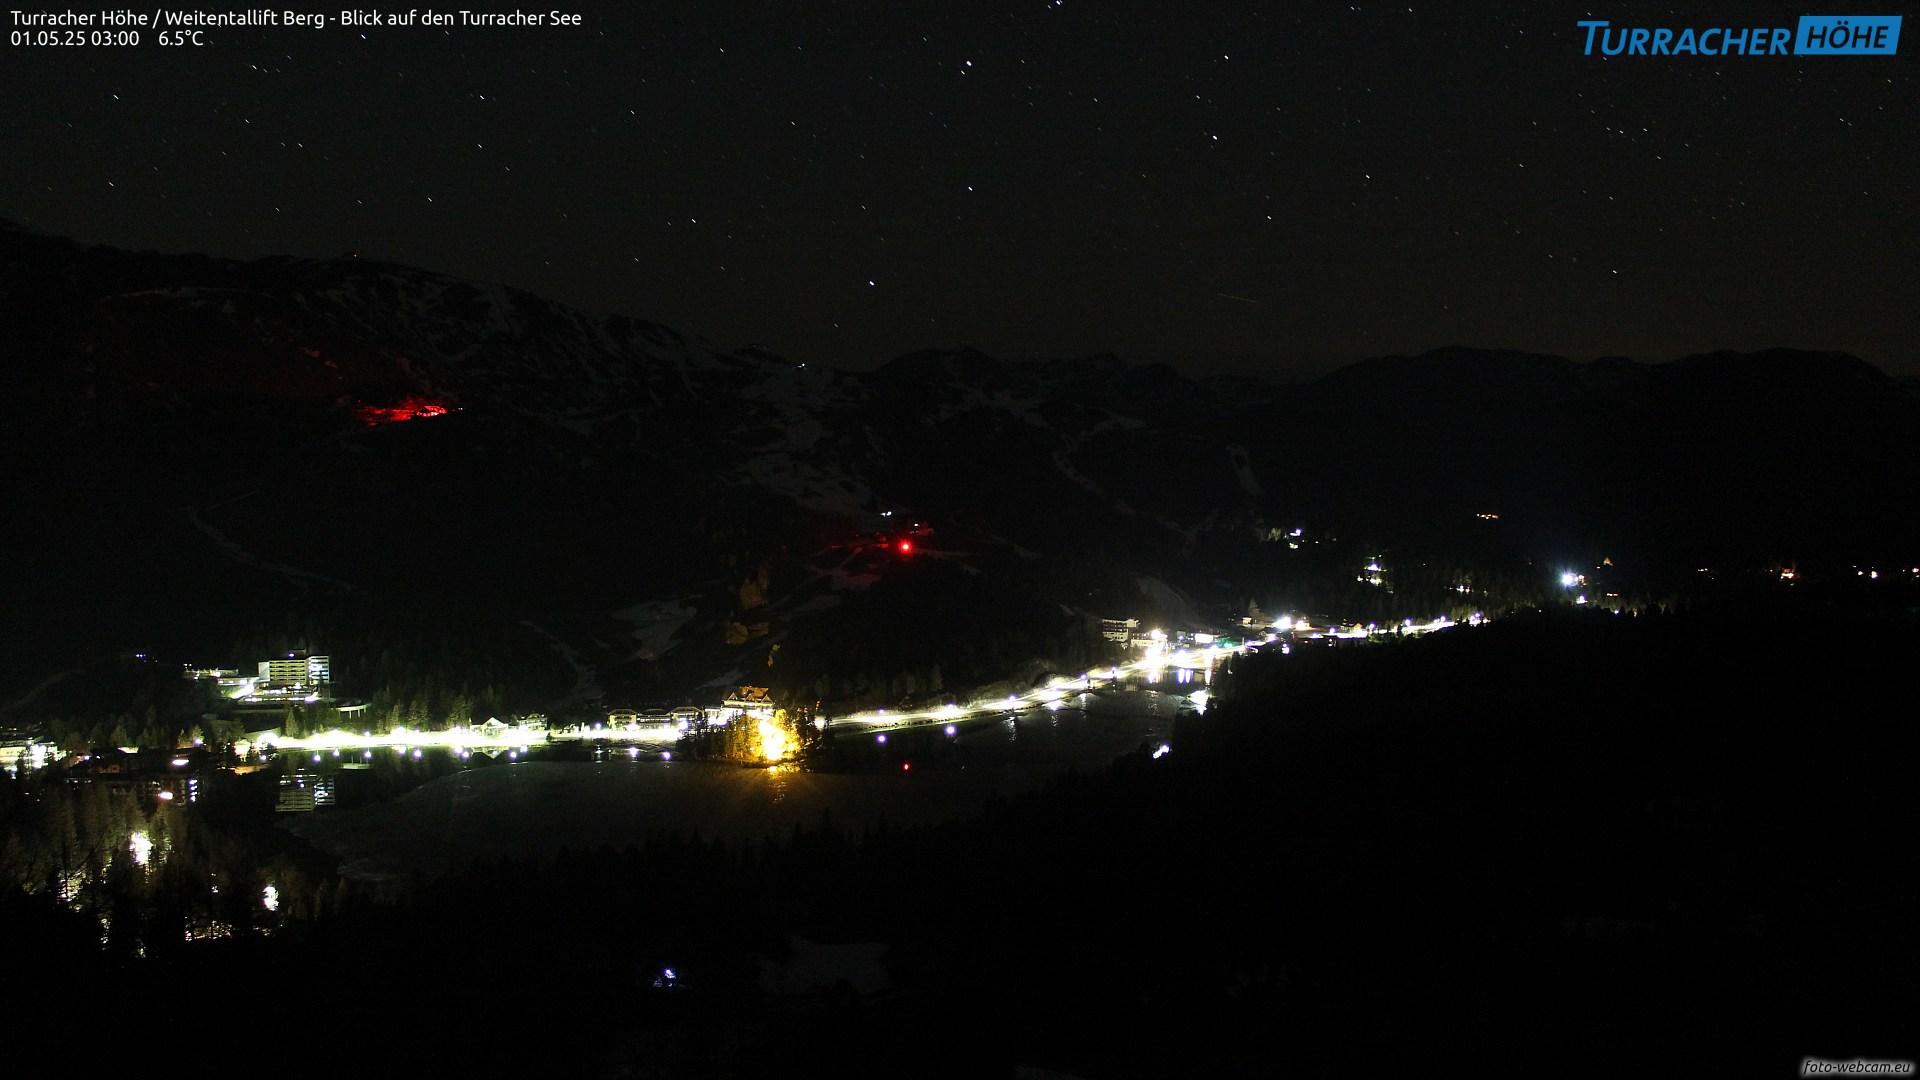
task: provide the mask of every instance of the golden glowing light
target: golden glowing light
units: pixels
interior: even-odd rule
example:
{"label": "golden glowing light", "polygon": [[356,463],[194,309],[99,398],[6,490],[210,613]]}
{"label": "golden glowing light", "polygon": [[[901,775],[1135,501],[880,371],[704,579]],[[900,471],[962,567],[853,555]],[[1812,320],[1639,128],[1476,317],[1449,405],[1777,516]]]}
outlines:
{"label": "golden glowing light", "polygon": [[758,725],[762,757],[769,761],[778,761],[784,758],[789,750],[789,739],[785,731],[771,721],[762,718]]}

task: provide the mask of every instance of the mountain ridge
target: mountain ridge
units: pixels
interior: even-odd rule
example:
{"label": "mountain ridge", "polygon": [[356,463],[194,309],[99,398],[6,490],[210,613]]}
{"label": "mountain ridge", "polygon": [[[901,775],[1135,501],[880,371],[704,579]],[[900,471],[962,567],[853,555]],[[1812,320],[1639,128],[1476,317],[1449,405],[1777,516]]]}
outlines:
{"label": "mountain ridge", "polygon": [[[15,541],[46,573],[16,587],[16,628],[139,607],[137,637],[183,609],[257,625],[266,612],[311,606],[338,580],[400,604],[468,592],[574,642],[600,641],[607,673],[703,653],[672,679],[751,665],[808,613],[859,600],[874,568],[849,562],[886,510],[933,524],[928,556],[977,574],[1028,574],[1045,595],[1086,616],[1153,609],[1133,581],[1165,581],[1210,611],[1305,596],[1373,611],[1384,592],[1270,538],[1295,527],[1379,551],[1479,553],[1507,564],[1611,555],[1647,566],[1879,555],[1912,538],[1911,513],[1885,497],[1918,481],[1907,447],[1920,426],[1913,389],[1854,356],[1786,350],[1699,354],[1655,364],[1457,346],[1360,362],[1304,384],[1183,373],[1163,364],[1128,365],[1115,356],[1009,361],[969,348],[916,350],[866,373],[795,364],[753,346],[729,351],[640,318],[587,314],[518,290],[358,259],[234,261],[125,251],[0,230],[0,315],[19,360],[7,372],[17,420],[3,437],[19,467]],[[667,649],[612,613],[690,609]],[[766,567],[780,613],[762,633],[739,585]],[[191,592],[190,579],[231,581],[236,615]]]}

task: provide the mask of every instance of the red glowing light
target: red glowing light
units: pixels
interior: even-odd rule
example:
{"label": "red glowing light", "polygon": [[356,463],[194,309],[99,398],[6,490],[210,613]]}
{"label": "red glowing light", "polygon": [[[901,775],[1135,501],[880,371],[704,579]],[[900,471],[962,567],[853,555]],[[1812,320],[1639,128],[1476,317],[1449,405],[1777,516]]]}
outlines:
{"label": "red glowing light", "polygon": [[365,426],[375,426],[443,415],[451,411],[445,404],[420,398],[409,398],[393,406],[363,406],[356,410],[356,417]]}
{"label": "red glowing light", "polygon": [[914,548],[911,540],[901,539],[898,550],[902,554],[910,554]]}
{"label": "red glowing light", "polygon": [[911,766],[910,763],[902,763],[902,771],[910,771]]}

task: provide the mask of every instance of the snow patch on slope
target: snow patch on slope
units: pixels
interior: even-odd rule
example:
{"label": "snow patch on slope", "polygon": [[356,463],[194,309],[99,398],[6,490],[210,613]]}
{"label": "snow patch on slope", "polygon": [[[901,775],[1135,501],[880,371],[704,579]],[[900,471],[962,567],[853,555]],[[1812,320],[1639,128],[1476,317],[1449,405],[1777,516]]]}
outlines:
{"label": "snow patch on slope", "polygon": [[1245,448],[1237,445],[1229,445],[1227,449],[1230,464],[1243,491],[1250,495],[1257,496],[1261,493],[1261,487],[1257,477],[1252,469],[1248,452]]}
{"label": "snow patch on slope", "polygon": [[767,453],[755,457],[730,475],[730,479],[760,487],[789,499],[805,508],[843,516],[857,516],[873,503],[874,494],[866,484],[836,469],[822,468],[783,453]]}
{"label": "snow patch on slope", "polygon": [[876,503],[872,486],[831,458],[827,444],[832,429],[821,417],[830,411],[857,409],[865,395],[853,392],[848,381],[827,373],[816,374],[791,368],[753,383],[740,391],[740,397],[754,405],[752,415],[735,428],[735,436],[744,442],[746,434],[773,431],[773,438],[760,444],[750,458],[728,476],[731,481],[760,487],[786,498],[804,508],[843,516],[858,516]]}
{"label": "snow patch on slope", "polygon": [[680,599],[644,602],[613,612],[612,618],[635,624],[630,635],[639,643],[634,655],[636,659],[651,660],[665,655],[679,644],[679,634],[697,612],[688,602],[693,596]]}
{"label": "snow patch on slope", "polygon": [[604,699],[605,693],[597,681],[597,668],[584,662],[577,651],[559,638],[530,621],[522,620],[521,624],[546,638],[555,652],[575,671],[576,681],[569,693],[568,700],[572,702],[596,702]]}
{"label": "snow patch on slope", "polygon": [[1203,622],[1186,597],[1167,583],[1151,576],[1143,576],[1135,579],[1140,591],[1151,603],[1172,617],[1192,625],[1199,625]]}
{"label": "snow patch on slope", "polygon": [[1108,430],[1119,428],[1140,428],[1145,426],[1140,422],[1117,416],[1112,416],[1076,436],[1063,431],[1058,433],[1065,444],[1052,455],[1056,470],[1069,480],[1104,501],[1110,502],[1120,514],[1134,517],[1135,511],[1123,499],[1109,492],[1074,466],[1071,459],[1081,446],[1094,437]]}
{"label": "snow patch on slope", "polygon": [[222,532],[201,518],[196,508],[189,508],[186,513],[189,520],[200,532],[209,537],[224,554],[238,562],[285,578],[305,590],[315,583],[350,591],[359,591],[359,587],[347,581],[305,570],[272,560],[252,552],[230,539]]}

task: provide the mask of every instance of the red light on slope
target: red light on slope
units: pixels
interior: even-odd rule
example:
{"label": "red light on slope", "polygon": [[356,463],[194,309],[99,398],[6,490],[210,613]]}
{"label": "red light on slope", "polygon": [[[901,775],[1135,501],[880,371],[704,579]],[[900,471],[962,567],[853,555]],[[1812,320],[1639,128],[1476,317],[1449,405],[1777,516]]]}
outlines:
{"label": "red light on slope", "polygon": [[396,405],[387,407],[364,406],[356,410],[356,416],[364,426],[375,426],[443,415],[451,411],[445,404],[418,398],[410,398]]}
{"label": "red light on slope", "polygon": [[904,555],[912,553],[913,547],[911,540],[902,539],[899,544],[899,552]]}

